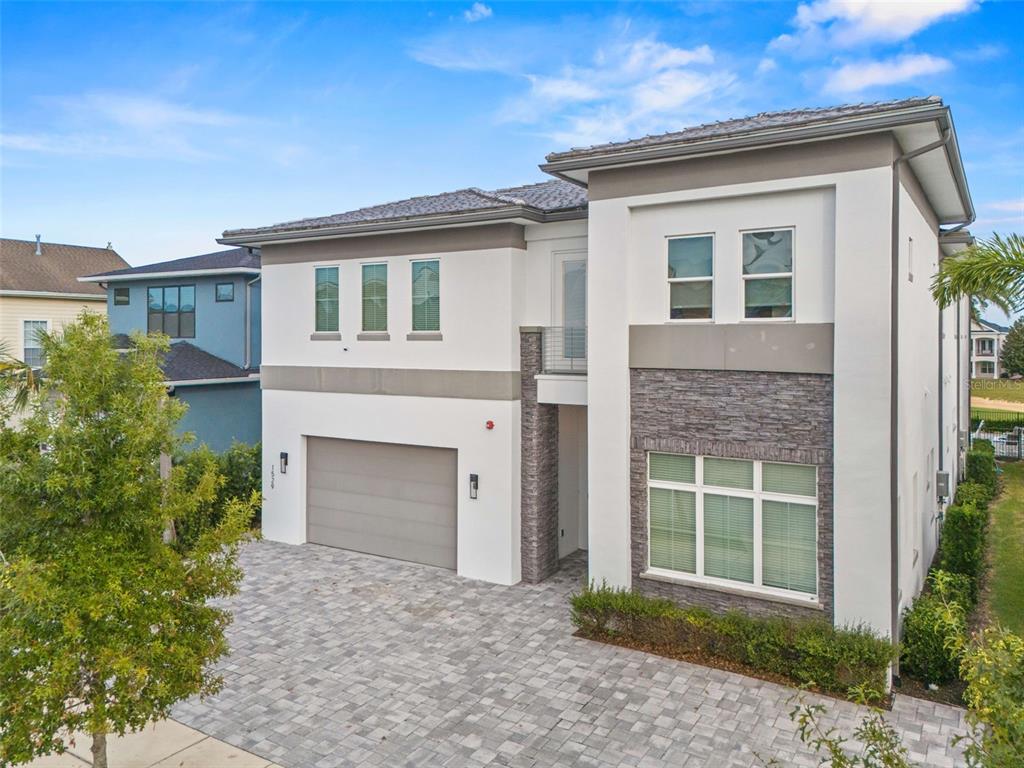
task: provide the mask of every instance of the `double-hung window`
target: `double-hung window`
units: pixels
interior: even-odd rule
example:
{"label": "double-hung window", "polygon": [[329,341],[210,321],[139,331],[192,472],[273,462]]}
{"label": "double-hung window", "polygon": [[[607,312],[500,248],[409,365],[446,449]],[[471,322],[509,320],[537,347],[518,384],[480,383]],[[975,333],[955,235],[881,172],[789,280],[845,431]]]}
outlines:
{"label": "double-hung window", "polygon": [[649,568],[652,573],[715,584],[744,586],[769,593],[782,593],[813,600],[817,593],[817,471],[815,466],[650,452],[648,456],[648,484]]}
{"label": "double-hung window", "polygon": [[712,318],[713,302],[713,275],[714,239],[712,235],[697,235],[668,238],[669,318],[675,320],[704,320]]}
{"label": "double-hung window", "polygon": [[387,291],[388,285],[386,264],[362,264],[362,331],[369,333],[377,332],[382,333],[388,331],[387,314]]}
{"label": "double-hung window", "polygon": [[195,338],[195,285],[190,285],[153,287],[148,288],[148,332],[163,333],[173,338]]}
{"label": "double-hung window", "polygon": [[440,332],[440,298],[439,261],[433,260],[412,262],[412,332]]}
{"label": "double-hung window", "polygon": [[130,290],[128,286],[113,287],[113,302],[115,306],[126,306],[130,304]]}
{"label": "double-hung window", "polygon": [[316,267],[315,272],[315,333],[337,333],[339,329],[339,269],[336,265],[331,267]]}
{"label": "double-hung window", "polygon": [[44,361],[44,354],[39,334],[48,331],[48,320],[26,320],[23,324],[23,362],[33,368],[40,368]]}
{"label": "double-hung window", "polygon": [[793,317],[793,241],[794,233],[792,229],[742,232],[742,270],[744,297],[745,319],[784,319]]}

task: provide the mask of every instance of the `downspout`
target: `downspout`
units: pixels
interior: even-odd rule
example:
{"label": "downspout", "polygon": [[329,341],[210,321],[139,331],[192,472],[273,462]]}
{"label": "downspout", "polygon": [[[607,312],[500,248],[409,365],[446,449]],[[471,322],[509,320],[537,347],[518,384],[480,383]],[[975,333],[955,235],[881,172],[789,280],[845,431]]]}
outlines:
{"label": "downspout", "polygon": [[251,286],[261,279],[261,275],[247,282],[245,288],[245,330],[244,369],[249,369],[251,362],[251,345],[252,341],[251,318]]}

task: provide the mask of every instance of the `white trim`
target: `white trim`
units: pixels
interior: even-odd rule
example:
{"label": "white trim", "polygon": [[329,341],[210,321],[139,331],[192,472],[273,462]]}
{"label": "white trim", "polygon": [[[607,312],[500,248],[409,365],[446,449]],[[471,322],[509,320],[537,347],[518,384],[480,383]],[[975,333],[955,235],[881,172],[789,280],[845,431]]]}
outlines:
{"label": "white trim", "polygon": [[0,297],[25,298],[53,299],[74,300],[84,300],[102,302],[106,302],[107,298],[106,293],[100,294],[84,294],[46,291],[36,291],[4,289],[0,291]]}
{"label": "white trim", "polygon": [[[42,323],[46,326],[44,332],[49,333],[51,328],[51,322],[49,319],[35,318],[23,318],[21,321],[21,332],[20,336],[21,344],[21,361],[26,362],[26,355],[27,349],[25,345],[25,332],[27,323]],[[41,347],[31,347],[34,349],[41,349]]]}
{"label": "white trim", "polygon": [[[313,264],[313,329],[311,337],[326,334],[339,334],[338,339],[340,339],[341,325],[341,310],[342,306],[341,297],[341,262],[335,262],[333,263],[317,263]],[[317,318],[317,303],[318,301],[316,293],[317,281],[317,270],[322,269],[333,269],[337,271],[337,331],[325,331],[318,330],[316,326]]]}
{"label": "white trim", "polygon": [[[739,306],[741,310],[739,321],[747,323],[764,323],[795,322],[796,316],[796,266],[797,242],[795,225],[769,226],[742,229],[738,232],[740,241],[739,246],[741,280],[740,287]],[[791,242],[791,267],[790,272],[745,274],[743,270],[743,244],[745,235],[752,233],[787,230],[792,233]],[[752,281],[766,279],[780,279],[789,278],[791,286],[791,312],[789,317],[746,317],[746,287],[748,280]]]}
{"label": "white trim", "polygon": [[[407,338],[425,335],[421,338],[429,338],[430,334],[442,335],[443,331],[443,309],[440,271],[441,259],[438,255],[427,257],[415,257],[407,259],[410,266],[410,282],[409,307],[410,311],[409,322],[410,331]],[[422,329],[414,329],[414,322],[415,279],[413,275],[414,265],[418,263],[429,263],[436,262],[438,273],[438,326],[436,330]]]}
{"label": "white trim", "polygon": [[171,380],[163,382],[164,386],[172,387],[203,385],[233,383],[246,383],[260,380],[260,374],[248,374],[250,375],[239,377],[211,378],[205,379],[181,380]]}
{"label": "white trim", "polygon": [[235,267],[231,268],[223,268],[199,270],[187,270],[156,272],[144,272],[116,275],[99,275],[76,278],[79,282],[88,283],[114,282],[186,277],[198,277],[210,275],[245,274],[257,275],[261,274],[261,270],[257,268],[246,268]]}
{"label": "white trim", "polygon": [[664,582],[684,584],[726,593],[744,595],[761,599],[770,599],[778,602],[811,607],[821,607],[818,597],[771,587],[757,586],[749,584],[710,577],[700,577],[690,574],[655,568],[650,568],[640,573],[640,577]]}

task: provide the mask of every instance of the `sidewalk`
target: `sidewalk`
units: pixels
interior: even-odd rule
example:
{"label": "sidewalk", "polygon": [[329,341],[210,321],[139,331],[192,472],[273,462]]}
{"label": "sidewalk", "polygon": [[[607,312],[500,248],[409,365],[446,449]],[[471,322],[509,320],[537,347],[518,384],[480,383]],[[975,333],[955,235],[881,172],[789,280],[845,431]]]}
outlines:
{"label": "sidewalk", "polygon": [[[113,736],[108,737],[107,753],[110,768],[280,768],[267,760],[233,746],[173,720],[166,720],[148,726],[142,731],[121,737]],[[91,739],[81,736],[66,754],[40,758],[28,764],[28,768],[83,768],[91,765]]]}

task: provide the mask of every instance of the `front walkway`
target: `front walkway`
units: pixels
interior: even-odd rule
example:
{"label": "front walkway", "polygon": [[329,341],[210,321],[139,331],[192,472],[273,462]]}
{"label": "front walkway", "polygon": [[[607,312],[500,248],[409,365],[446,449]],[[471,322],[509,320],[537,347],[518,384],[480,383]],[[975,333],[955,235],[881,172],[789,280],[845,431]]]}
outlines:
{"label": "front walkway", "polygon": [[[801,747],[789,718],[791,688],[573,637],[566,598],[583,580],[583,560],[575,556],[558,575],[541,585],[504,587],[462,579],[451,572],[323,547],[260,542],[248,546],[242,556],[247,578],[233,604],[236,620],[229,633],[233,654],[222,665],[226,688],[214,698],[180,704],[173,714],[185,723],[284,766],[326,768],[333,766],[621,766],[760,766],[756,753],[786,765],[816,766],[818,761]],[[899,696],[891,716],[919,765],[954,766],[954,752],[946,745],[963,727],[962,710]],[[846,702],[812,696],[829,707],[828,722],[851,732],[864,710]]]}

